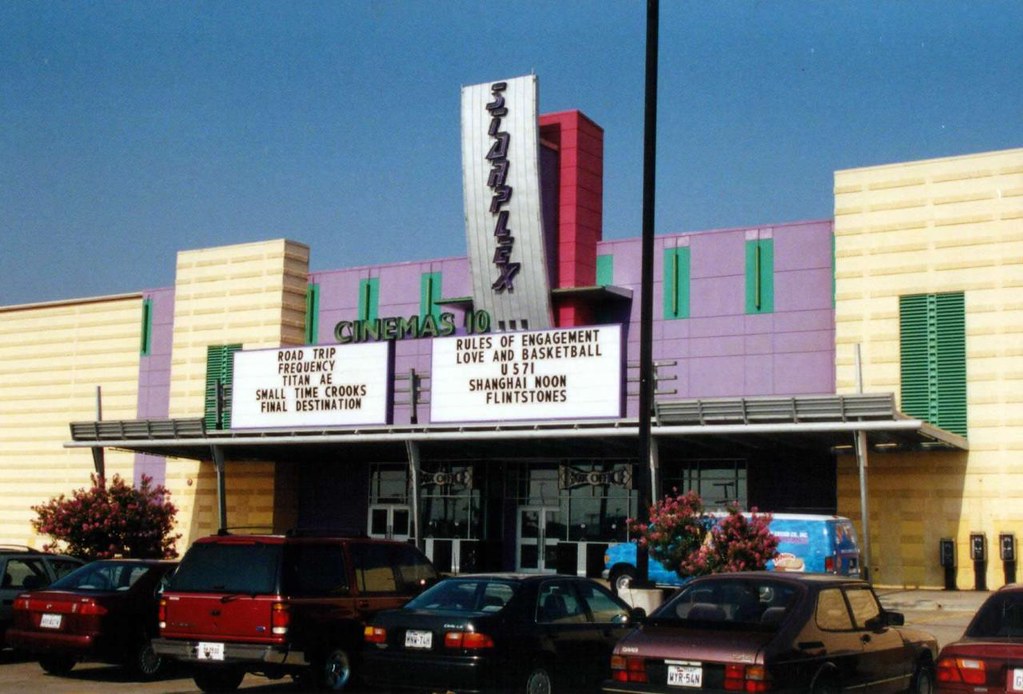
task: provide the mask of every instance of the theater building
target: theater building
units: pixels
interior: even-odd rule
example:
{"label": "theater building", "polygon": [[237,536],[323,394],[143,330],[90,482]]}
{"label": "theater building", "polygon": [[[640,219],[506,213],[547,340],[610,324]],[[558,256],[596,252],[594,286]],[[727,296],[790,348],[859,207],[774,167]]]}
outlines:
{"label": "theater building", "polygon": [[[467,255],[311,272],[311,249],[299,240],[282,239],[178,252],[174,286],[121,295],[0,308],[0,482],[0,540],[40,546],[29,524],[32,504],[86,485],[94,469],[137,480],[143,473],[168,486],[179,509],[180,546],[220,528],[284,531],[295,527],[339,530],[415,541],[447,572],[493,569],[599,574],[605,545],[626,538],[625,519],[636,514],[643,468],[651,470],[651,495],[694,488],[712,508],[733,500],[768,511],[834,513],[850,516],[868,537],[871,578],[883,585],[995,587],[1015,577],[1014,557],[1001,559],[1023,529],[1023,477],[1016,464],[1023,449],[1023,149],[836,171],[834,218],[656,236],[653,345],[656,378],[651,461],[639,460],[640,239],[602,240],[603,129],[578,110],[538,115],[535,77],[463,88],[461,113]],[[954,566],[942,567],[941,548],[952,549]]]}

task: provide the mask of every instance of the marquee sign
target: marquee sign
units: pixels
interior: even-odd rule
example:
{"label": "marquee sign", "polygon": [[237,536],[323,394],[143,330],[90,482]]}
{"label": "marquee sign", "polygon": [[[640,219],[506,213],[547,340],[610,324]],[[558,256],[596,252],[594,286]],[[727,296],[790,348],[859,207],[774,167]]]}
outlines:
{"label": "marquee sign", "polygon": [[493,319],[493,328],[500,331],[548,328],[551,324],[551,307],[541,200],[536,76],[526,76],[509,80],[465,87],[462,91],[462,128],[463,184],[467,240],[472,273],[474,306],[489,313]]}
{"label": "marquee sign", "polygon": [[622,405],[622,350],[620,325],[444,338],[434,339],[431,372],[431,422],[453,422],[620,417]]}
{"label": "marquee sign", "polygon": [[234,359],[231,423],[232,429],[387,424],[390,375],[390,345],[384,342],[353,345],[322,345],[235,352]]}

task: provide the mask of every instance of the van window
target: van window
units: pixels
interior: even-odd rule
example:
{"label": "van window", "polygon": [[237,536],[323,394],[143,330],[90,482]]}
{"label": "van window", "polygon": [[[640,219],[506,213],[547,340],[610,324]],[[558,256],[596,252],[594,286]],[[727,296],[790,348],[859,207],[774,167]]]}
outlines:
{"label": "van window", "polygon": [[360,593],[393,593],[397,591],[397,584],[394,571],[391,564],[391,547],[383,544],[361,543],[353,543],[350,548],[355,569],[356,582]]}
{"label": "van window", "polygon": [[290,595],[299,596],[318,596],[343,595],[350,592],[341,543],[315,544],[297,543],[286,546],[284,552],[284,567],[282,579],[282,591]]}
{"label": "van window", "polygon": [[434,567],[424,555],[412,547],[397,547],[394,563],[399,579],[399,591],[408,594],[414,594],[437,578],[437,573]]}
{"label": "van window", "polygon": [[282,549],[282,544],[254,543],[250,544],[200,543],[194,545],[187,551],[171,581],[169,589],[176,591],[262,594],[275,593]]}

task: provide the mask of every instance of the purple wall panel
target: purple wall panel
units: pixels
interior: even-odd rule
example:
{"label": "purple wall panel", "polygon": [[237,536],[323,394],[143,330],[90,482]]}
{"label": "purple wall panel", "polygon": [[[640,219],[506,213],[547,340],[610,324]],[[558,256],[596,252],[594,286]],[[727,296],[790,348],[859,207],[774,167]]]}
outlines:
{"label": "purple wall panel", "polygon": [[[137,417],[141,419],[168,418],[174,319],[174,289],[168,288],[146,292],[143,297],[151,301],[152,308],[151,337],[149,355],[140,356],[138,386]],[[137,485],[143,473],[152,477],[154,484],[163,484],[165,480],[165,458],[136,453],[134,465],[134,480]]]}

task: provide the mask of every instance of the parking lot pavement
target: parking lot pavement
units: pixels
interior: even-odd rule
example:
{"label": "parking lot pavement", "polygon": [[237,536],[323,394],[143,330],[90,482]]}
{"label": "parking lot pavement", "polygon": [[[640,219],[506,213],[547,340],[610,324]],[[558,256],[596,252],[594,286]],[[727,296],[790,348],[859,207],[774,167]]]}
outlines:
{"label": "parking lot pavement", "polygon": [[[191,694],[198,691],[189,673],[181,671],[169,673],[164,677],[148,682],[135,681],[122,667],[91,663],[79,663],[67,676],[59,677],[46,674],[35,661],[17,655],[8,650],[3,652],[0,658],[0,692],[45,692],[49,694],[96,694],[114,692],[145,692],[167,694]],[[240,690],[253,693],[288,692],[294,694],[301,691],[289,677],[273,682],[265,678],[247,675]]]}
{"label": "parking lot pavement", "polygon": [[903,612],[907,625],[917,627],[934,635],[940,647],[959,638],[983,601],[991,594],[987,591],[971,591],[913,590],[876,588],[879,598],[886,609]]}

